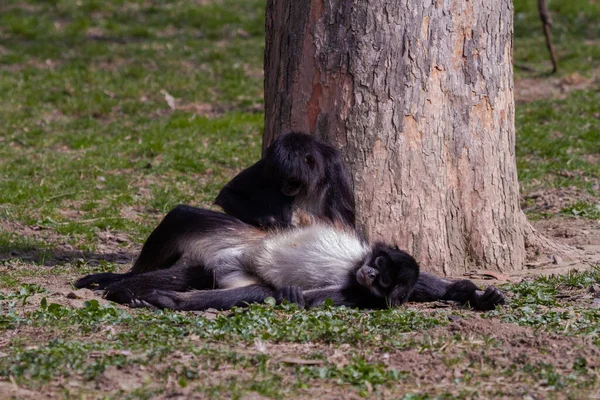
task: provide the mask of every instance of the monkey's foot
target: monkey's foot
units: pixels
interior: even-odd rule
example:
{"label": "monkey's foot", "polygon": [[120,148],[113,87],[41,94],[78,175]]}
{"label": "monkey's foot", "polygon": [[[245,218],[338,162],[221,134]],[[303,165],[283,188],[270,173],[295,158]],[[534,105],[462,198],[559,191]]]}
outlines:
{"label": "monkey's foot", "polygon": [[140,298],[133,299],[129,304],[132,308],[147,307],[161,309],[169,309],[176,310],[180,309],[179,305],[180,301],[176,298],[180,293],[171,291],[154,289]]}
{"label": "monkey's foot", "polygon": [[147,301],[135,298],[135,299],[130,300],[132,301],[127,305],[131,308],[146,308],[157,309],[157,307]]}
{"label": "monkey's foot", "polygon": [[475,291],[473,298],[470,302],[472,307],[475,309],[485,311],[494,309],[496,305],[500,305],[505,303],[505,297],[502,291],[499,290],[493,286],[489,286],[485,291],[479,290]]}

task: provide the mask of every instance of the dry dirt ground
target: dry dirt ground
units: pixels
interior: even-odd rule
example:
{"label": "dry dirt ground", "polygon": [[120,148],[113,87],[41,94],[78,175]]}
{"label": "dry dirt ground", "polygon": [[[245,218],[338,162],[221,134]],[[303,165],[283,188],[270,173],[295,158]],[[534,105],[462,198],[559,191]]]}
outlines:
{"label": "dry dirt ground", "polygon": [[525,103],[542,99],[564,99],[572,92],[577,90],[588,89],[595,86],[600,80],[600,69],[594,69],[588,76],[584,76],[576,72],[562,77],[524,78],[515,80],[515,89],[514,96],[517,103]]}

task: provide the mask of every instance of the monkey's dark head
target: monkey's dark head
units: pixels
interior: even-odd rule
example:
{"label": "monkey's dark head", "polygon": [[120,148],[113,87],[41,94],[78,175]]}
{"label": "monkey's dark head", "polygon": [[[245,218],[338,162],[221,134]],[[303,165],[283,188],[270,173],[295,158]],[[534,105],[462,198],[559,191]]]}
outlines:
{"label": "monkey's dark head", "polygon": [[356,278],[359,284],[368,289],[373,294],[378,297],[386,298],[390,306],[397,306],[407,301],[417,281],[419,274],[419,266],[415,259],[407,253],[395,247],[391,247],[382,243],[376,243],[369,257],[364,264],[356,271]]}
{"label": "monkey's dark head", "polygon": [[278,183],[284,195],[292,197],[298,195],[311,193],[321,180],[324,174],[324,164],[323,155],[320,150],[319,143],[311,136],[303,133],[292,132],[279,136],[267,150],[265,157],[265,178]]}

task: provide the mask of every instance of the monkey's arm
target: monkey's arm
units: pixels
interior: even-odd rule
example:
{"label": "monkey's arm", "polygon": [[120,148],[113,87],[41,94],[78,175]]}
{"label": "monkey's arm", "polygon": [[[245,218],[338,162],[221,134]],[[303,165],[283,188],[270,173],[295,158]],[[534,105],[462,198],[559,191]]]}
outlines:
{"label": "monkey's arm", "polygon": [[264,160],[260,160],[237,175],[222,189],[215,200],[215,204],[221,207],[225,213],[235,217],[248,224],[264,228],[277,227],[287,227],[291,224],[293,198],[284,195],[279,187],[265,180],[263,176]]}
{"label": "monkey's arm", "polygon": [[355,228],[355,201],[352,187],[351,178],[339,154],[337,152],[329,154],[329,161],[326,166],[327,167],[326,174],[330,177],[331,183],[327,190],[323,212],[325,216],[335,223],[339,222],[351,228]]}
{"label": "monkey's arm", "polygon": [[479,310],[493,310],[497,304],[504,304],[505,299],[503,293],[493,286],[489,286],[485,291],[479,289],[472,281],[468,280],[449,281],[421,271],[414,289],[408,301],[423,302],[427,302],[439,300],[447,300],[456,301],[463,304],[469,303],[472,308]]}
{"label": "monkey's arm", "polygon": [[212,308],[220,310],[225,310],[234,307],[241,307],[246,306],[250,303],[261,303],[268,297],[277,297],[277,291],[261,285],[250,285],[250,286],[228,289],[206,290],[196,290],[185,292],[181,292],[162,290],[153,290],[147,294],[133,301],[130,305],[134,307],[145,306],[149,304],[157,308],[184,311],[198,311]]}

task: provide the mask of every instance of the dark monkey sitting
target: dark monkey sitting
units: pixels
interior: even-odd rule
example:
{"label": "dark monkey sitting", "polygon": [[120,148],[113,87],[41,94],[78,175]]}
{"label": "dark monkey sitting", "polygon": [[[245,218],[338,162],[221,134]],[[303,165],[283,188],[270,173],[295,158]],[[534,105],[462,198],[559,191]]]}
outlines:
{"label": "dark monkey sitting", "polygon": [[[104,290],[107,299],[132,305],[147,305],[178,310],[226,309],[254,302],[263,302],[269,295],[279,300],[284,298],[308,307],[317,306],[330,297],[335,304],[364,308],[382,308],[399,305],[407,301],[419,277],[419,267],[415,260],[405,252],[379,243],[371,246],[358,237],[354,231],[321,223],[280,231],[265,232],[226,214],[185,206],[178,206],[169,213],[148,238],[131,272],[123,274],[104,273],[86,276],[75,283],[78,288],[96,286]],[[141,270],[150,272],[134,273]]]}
{"label": "dark monkey sitting", "polygon": [[355,206],[350,177],[337,150],[331,146],[303,133],[292,132],[279,136],[267,150],[264,158],[235,176],[220,192],[215,201],[227,214],[232,215],[246,223],[264,228],[287,227],[292,224],[293,212],[297,208],[332,222],[354,227],[355,223]]}

